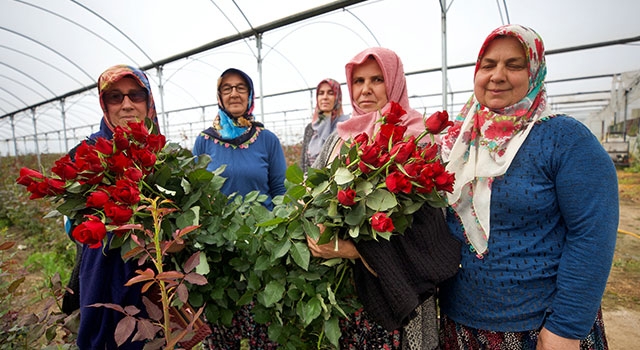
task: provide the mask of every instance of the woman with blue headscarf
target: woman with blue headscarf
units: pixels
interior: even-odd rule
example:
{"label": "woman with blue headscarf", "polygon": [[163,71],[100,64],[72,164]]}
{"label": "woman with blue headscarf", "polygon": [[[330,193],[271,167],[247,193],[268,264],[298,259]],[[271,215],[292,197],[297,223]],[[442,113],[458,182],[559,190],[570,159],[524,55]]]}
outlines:
{"label": "woman with blue headscarf", "polygon": [[[230,68],[223,72],[217,82],[217,96],[219,104],[219,111],[211,127],[205,130],[197,137],[192,153],[197,156],[206,154],[212,157],[207,169],[213,171],[226,164],[225,171],[220,175],[227,178],[221,190],[226,196],[235,193],[243,196],[253,191],[257,191],[268,196],[263,205],[271,210],[273,197],[286,193],[284,184],[286,167],[284,155],[279,139],[260,123],[255,121],[252,113],[254,106],[254,90],[251,78],[239,69]],[[269,340],[267,326],[256,322],[253,317],[251,304],[242,307],[234,313],[230,326],[211,324],[212,333],[204,343],[212,349],[240,349],[245,342],[255,349],[277,349],[277,344]]]}
{"label": "woman with blue headscarf", "polygon": [[268,196],[264,204],[267,208],[272,209],[272,198],[285,193],[284,183],[286,167],[285,157],[279,140],[276,135],[264,128],[263,124],[255,121],[252,113],[254,106],[254,89],[252,79],[245,73],[232,67],[223,72],[217,82],[217,94],[219,111],[211,127],[203,131],[196,139],[192,153],[197,156],[206,154],[212,157],[207,169],[212,171],[223,165],[227,165],[221,176],[227,178],[221,190],[226,196],[235,193],[243,196],[252,191],[257,191]]}

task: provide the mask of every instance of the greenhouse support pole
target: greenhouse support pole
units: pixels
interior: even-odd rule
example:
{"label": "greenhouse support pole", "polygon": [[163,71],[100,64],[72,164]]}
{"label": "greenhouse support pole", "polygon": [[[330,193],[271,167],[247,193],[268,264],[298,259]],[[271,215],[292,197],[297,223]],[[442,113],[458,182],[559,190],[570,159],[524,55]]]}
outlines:
{"label": "greenhouse support pole", "polygon": [[447,109],[447,48],[446,11],[447,13],[446,0],[440,0],[441,12],[441,24],[442,46],[442,110],[446,111]]}
{"label": "greenhouse support pole", "polygon": [[62,125],[63,129],[64,141],[64,147],[65,147],[63,152],[67,152],[69,150],[67,134],[66,119],[65,100],[63,97],[60,101],[61,109]]}
{"label": "greenhouse support pole", "polygon": [[18,154],[17,141],[16,137],[15,126],[15,122],[14,115],[11,115],[10,118],[10,122],[12,131],[12,135],[14,146],[15,155],[17,158]]}
{"label": "greenhouse support pole", "polygon": [[34,140],[37,158],[38,165],[41,170],[42,168],[41,157],[40,155],[38,139],[37,135],[38,135],[37,131],[36,118],[36,112],[35,108],[31,108],[32,115],[32,119],[34,131]]}
{"label": "greenhouse support pole", "polygon": [[165,113],[164,102],[164,93],[162,77],[163,73],[163,66],[158,66],[157,69],[158,80],[159,79],[158,85],[160,96],[161,112],[163,129],[162,131],[167,135],[169,134],[167,117]]}
{"label": "greenhouse support pole", "polygon": [[259,32],[256,36],[256,44],[258,52],[257,55],[257,61],[259,78],[260,100],[260,111],[261,121],[264,125],[264,117],[263,86],[262,63],[263,59],[262,58],[262,50],[261,52],[262,44],[262,36]]}

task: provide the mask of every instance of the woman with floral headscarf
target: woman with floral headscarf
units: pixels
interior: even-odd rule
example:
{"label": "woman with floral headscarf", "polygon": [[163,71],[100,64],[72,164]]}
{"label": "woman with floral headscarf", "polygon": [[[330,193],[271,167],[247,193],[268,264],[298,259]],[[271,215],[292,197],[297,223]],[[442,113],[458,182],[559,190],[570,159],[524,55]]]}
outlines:
{"label": "woman with floral headscarf", "polygon": [[303,171],[312,165],[328,137],[335,129],[337,124],[348,119],[348,115],[343,115],[342,104],[342,91],[339,83],[332,79],[328,78],[321,81],[316,88],[316,106],[313,114],[311,123],[306,126],[303,139],[300,165]]}
{"label": "woman with floral headscarf", "polygon": [[548,104],[545,87],[546,66],[542,39],[534,30],[518,25],[506,25],[495,29],[482,44],[475,68],[474,92],[443,140],[443,158],[449,161],[447,169],[456,175],[454,190],[449,196],[448,224],[454,235],[464,244],[460,271],[440,292],[442,345],[444,349],[606,349],[607,345],[599,307],[612,262],[618,221],[617,177],[613,163],[596,138],[583,124],[566,115],[552,113]]}
{"label": "woman with floral headscarf", "polygon": [[[362,312],[357,312],[341,322],[342,333],[340,344],[342,349],[436,349],[438,345],[436,313],[434,295],[437,283],[455,274],[459,263],[459,244],[449,233],[441,210],[425,204],[413,217],[412,226],[401,235],[394,235],[388,240],[362,240],[357,243],[339,238],[337,251],[335,242],[319,245],[311,238],[306,238],[313,256],[328,259],[339,257],[354,260],[353,274],[358,298],[364,307]],[[325,166],[331,162],[343,143],[364,132],[371,137],[379,126],[378,119],[390,110],[392,101],[398,103],[407,113],[400,117],[400,124],[407,128],[405,134],[416,136],[426,130],[422,114],[410,107],[402,62],[396,53],[386,48],[374,47],[360,52],[345,67],[353,113],[349,120],[338,124],[336,132],[329,138],[313,166],[317,168]]]}
{"label": "woman with floral headscarf", "polygon": [[[224,165],[226,166],[221,176],[226,178],[221,191],[227,195],[236,193],[243,196],[253,191],[258,191],[267,196],[264,206],[270,209],[273,207],[272,198],[285,193],[284,185],[286,166],[283,149],[276,135],[264,128],[263,124],[255,121],[252,113],[254,106],[254,89],[252,79],[241,70],[230,68],[223,72],[217,82],[218,114],[214,119],[213,126],[203,131],[196,139],[192,153],[197,156],[205,154],[212,158],[206,169],[213,171]],[[231,327],[215,324],[211,327],[213,332],[207,339],[208,346],[213,349],[239,349],[241,343],[248,341],[252,348],[267,349],[276,349],[278,345],[268,339],[267,326],[254,322],[250,305],[243,307],[234,314]]]}
{"label": "woman with floral headscarf", "polygon": [[[79,349],[142,349],[145,343],[141,341],[128,341],[118,347],[115,340],[116,325],[125,316],[120,312],[104,307],[92,307],[96,303],[109,303],[124,306],[136,306],[141,310],[145,310],[141,297],[141,285],[137,284],[129,287],[123,286],[135,275],[134,271],[139,267],[135,262],[124,262],[121,256],[120,249],[107,246],[102,249],[90,248],[84,244],[79,251],[70,284],[80,308],[80,321],[77,342]],[[143,71],[126,65],[116,65],[108,69],[101,74],[98,81],[98,92],[103,114],[99,130],[87,138],[86,143],[94,145],[98,138],[112,139],[115,127],[127,127],[128,122],[142,120],[146,118],[153,120],[156,125],[154,132],[158,132],[156,110],[148,78]],[[63,303],[63,310],[70,312],[78,305],[73,305],[72,296],[67,294]],[[66,225],[67,232],[71,232],[73,223],[67,220]],[[68,153],[74,159],[78,145]],[[77,277],[79,288],[72,283]]]}

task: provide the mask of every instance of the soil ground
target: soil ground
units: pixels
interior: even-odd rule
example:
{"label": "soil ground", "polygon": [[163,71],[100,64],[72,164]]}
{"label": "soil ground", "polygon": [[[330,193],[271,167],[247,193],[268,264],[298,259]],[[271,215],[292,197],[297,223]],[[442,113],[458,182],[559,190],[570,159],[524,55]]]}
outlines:
{"label": "soil ground", "polygon": [[614,261],[603,300],[603,315],[610,349],[619,350],[636,349],[640,348],[640,332],[637,327],[640,323],[640,190],[640,174],[634,173],[619,172],[620,216]]}

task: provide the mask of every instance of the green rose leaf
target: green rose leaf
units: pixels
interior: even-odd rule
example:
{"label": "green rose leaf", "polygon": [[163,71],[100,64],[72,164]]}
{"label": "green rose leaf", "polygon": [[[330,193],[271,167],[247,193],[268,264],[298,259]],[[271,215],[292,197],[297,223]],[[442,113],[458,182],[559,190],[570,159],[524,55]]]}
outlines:
{"label": "green rose leaf", "polygon": [[386,211],[398,205],[395,195],[388,191],[383,189],[375,189],[366,199],[366,206],[375,211]]}
{"label": "green rose leaf", "polygon": [[308,302],[303,304],[302,311],[302,317],[305,327],[307,326],[320,315],[322,310],[321,301],[319,300],[320,296],[315,296],[317,297],[313,298]]}
{"label": "green rose leaf", "polygon": [[339,346],[338,342],[341,335],[341,332],[339,326],[339,321],[337,317],[332,317],[324,322],[324,331],[327,337],[331,344],[338,348]]}
{"label": "green rose leaf", "polygon": [[308,270],[310,258],[310,252],[308,247],[306,243],[300,242],[295,242],[291,250],[291,255],[295,263],[306,271]]}
{"label": "green rose leaf", "polygon": [[341,185],[347,184],[347,183],[351,182],[355,178],[353,174],[346,168],[345,167],[341,167],[336,170],[335,175],[335,180],[336,184]]}
{"label": "green rose leaf", "polygon": [[266,307],[270,307],[282,299],[285,289],[283,284],[277,281],[273,280],[268,283],[263,291],[259,292],[257,297],[259,302]]}

